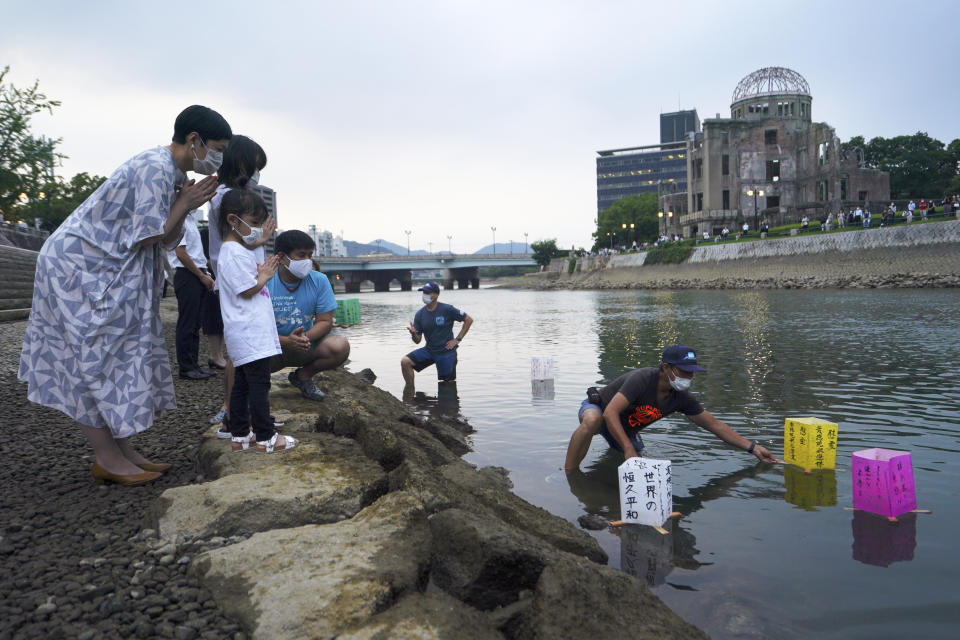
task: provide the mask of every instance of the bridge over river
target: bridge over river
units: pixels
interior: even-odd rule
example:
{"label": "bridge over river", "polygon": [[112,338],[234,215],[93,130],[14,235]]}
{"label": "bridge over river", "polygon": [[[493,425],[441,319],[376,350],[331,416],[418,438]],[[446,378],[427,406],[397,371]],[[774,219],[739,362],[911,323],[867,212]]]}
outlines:
{"label": "bridge over river", "polygon": [[408,291],[412,289],[411,270],[443,269],[443,287],[449,289],[456,283],[457,288],[479,288],[479,268],[491,266],[537,266],[530,253],[516,254],[439,254],[398,256],[394,255],[378,255],[351,257],[331,257],[321,256],[316,258],[320,268],[333,282],[339,281],[344,284],[346,292],[359,292],[361,283],[365,281],[373,282],[375,291],[388,291],[392,280],[399,281],[401,290]]}

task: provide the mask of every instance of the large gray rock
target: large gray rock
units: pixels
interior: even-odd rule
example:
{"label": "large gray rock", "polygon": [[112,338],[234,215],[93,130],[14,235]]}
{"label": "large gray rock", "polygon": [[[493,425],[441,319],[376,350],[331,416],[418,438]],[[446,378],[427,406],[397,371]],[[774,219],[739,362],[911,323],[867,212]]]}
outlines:
{"label": "large gray rock", "polygon": [[[272,454],[258,454],[253,451],[233,452],[228,439],[216,439],[214,427],[201,445],[198,456],[198,471],[208,478],[218,478],[232,474],[256,472],[270,467],[279,466],[299,467],[306,462],[347,462],[355,466],[369,465],[371,461],[365,455],[355,440],[326,434],[307,432],[291,433],[299,442],[298,446],[291,451]],[[285,426],[281,432],[289,432]]]}
{"label": "large gray rock", "polygon": [[243,624],[255,639],[312,640],[337,637],[340,633],[363,626],[375,615],[387,609],[401,596],[421,590],[425,586],[431,542],[430,531],[422,504],[409,493],[395,492],[383,497],[348,521],[327,525],[313,525],[256,534],[244,542],[201,554],[190,567],[212,593],[223,611]]}
{"label": "large gray rock", "polygon": [[386,476],[376,464],[361,457],[320,456],[315,442],[301,442],[293,451],[267,455],[250,452],[225,454],[238,466],[247,465],[245,472],[232,473],[213,481],[167,489],[156,502],[154,527],[163,539],[179,535],[189,538],[238,535],[315,523],[332,523],[352,517],[387,490]]}
{"label": "large gray rock", "polygon": [[371,619],[361,627],[339,634],[336,640],[390,640],[415,638],[425,640],[445,640],[455,638],[459,640],[503,640],[503,635],[499,633],[485,616],[447,595],[439,592],[432,592],[425,595],[411,594],[404,597],[393,607]]}
{"label": "large gray rock", "polygon": [[478,471],[460,459],[436,469],[405,463],[390,473],[390,489],[402,489],[415,493],[422,501],[429,512],[433,513],[452,508],[458,508],[488,517],[493,517],[564,551],[588,558],[599,563],[605,563],[608,558],[595,539],[585,532],[578,529],[565,520],[527,502],[510,491],[510,485],[499,469],[489,468]]}
{"label": "large gray rock", "polygon": [[506,525],[498,519],[480,516],[460,509],[448,509],[430,517],[430,524],[434,542],[431,578],[436,585],[465,603],[484,611],[511,604],[520,599],[521,593],[535,588],[550,555],[557,555],[557,551],[549,548],[543,541]]}
{"label": "large gray rock", "polygon": [[615,638],[656,638],[662,640],[705,640],[709,637],[694,626],[683,621],[636,579],[606,566],[599,566],[583,559],[562,554],[544,568],[529,603],[507,631],[507,636],[532,640],[562,638],[578,639]]}

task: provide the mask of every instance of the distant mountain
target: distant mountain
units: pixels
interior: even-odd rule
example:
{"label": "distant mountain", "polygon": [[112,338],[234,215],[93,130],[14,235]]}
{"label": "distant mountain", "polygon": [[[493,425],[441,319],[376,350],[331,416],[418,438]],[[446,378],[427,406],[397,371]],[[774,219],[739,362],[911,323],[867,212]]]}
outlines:
{"label": "distant mountain", "polygon": [[[379,245],[379,253],[391,253],[402,256],[407,255],[407,249],[406,245],[399,245],[383,239],[376,239],[362,246],[373,247],[371,253],[376,253]],[[430,252],[419,249],[412,249],[409,255],[428,255]]]}
{"label": "distant mountain", "polygon": [[[365,244],[352,241],[344,240],[344,247],[346,248],[348,257],[353,257],[378,253],[378,248],[377,243],[369,244]],[[391,253],[393,252],[381,246],[379,252],[384,253]]]}
{"label": "distant mountain", "polygon": [[[533,253],[533,251],[522,241],[504,242],[496,242],[496,254],[508,254],[512,252],[513,254]],[[481,248],[474,252],[476,254],[490,254],[494,253],[494,245],[490,244]]]}

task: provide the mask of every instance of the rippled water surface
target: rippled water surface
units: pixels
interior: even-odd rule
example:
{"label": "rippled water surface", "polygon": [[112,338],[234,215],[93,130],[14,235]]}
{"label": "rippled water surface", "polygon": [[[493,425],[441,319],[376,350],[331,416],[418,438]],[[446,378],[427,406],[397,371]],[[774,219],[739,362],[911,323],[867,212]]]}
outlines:
{"label": "rippled water surface", "polygon": [[[567,477],[560,468],[586,387],[613,379],[629,369],[656,364],[662,347],[677,342],[694,346],[707,373],[695,376],[693,389],[707,409],[745,436],[757,439],[782,458],[784,417],[813,415],[839,424],[838,471],[806,475],[796,469],[756,464],[755,458],[731,448],[676,414],[645,430],[646,455],[673,461],[674,507],[685,514],[666,537],[644,526],[593,533],[614,566],[638,576],[680,615],[717,638],[769,637],[784,638],[958,637],[960,629],[960,555],[955,546],[960,478],[960,295],[955,291],[541,292],[483,289],[444,291],[440,299],[467,311],[476,321],[461,349],[457,386],[438,385],[433,368],[418,375],[414,402],[422,412],[460,413],[473,425],[471,463],[507,467],[518,495],[574,523],[584,512],[619,518],[616,468],[623,460],[596,437],[580,473]],[[341,331],[352,341],[351,370],[372,367],[381,387],[401,397],[400,357],[414,347],[405,328],[420,304],[418,292],[359,293],[364,323]],[[932,515],[908,515],[894,526],[879,517],[843,509],[851,505],[850,453],[874,446],[912,452],[919,507],[934,510]],[[557,374],[552,384],[530,382],[530,359],[537,354],[554,356]]]}

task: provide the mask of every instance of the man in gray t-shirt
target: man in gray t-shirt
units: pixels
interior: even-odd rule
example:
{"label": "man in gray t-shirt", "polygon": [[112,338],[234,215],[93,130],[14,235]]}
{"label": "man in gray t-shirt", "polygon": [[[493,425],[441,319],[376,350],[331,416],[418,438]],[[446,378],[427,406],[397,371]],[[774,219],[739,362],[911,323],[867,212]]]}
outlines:
{"label": "man in gray t-shirt", "polygon": [[581,404],[578,416],[581,423],[571,437],[566,456],[565,469],[568,473],[577,470],[588,450],[592,438],[599,433],[612,447],[624,453],[625,459],[638,456],[643,447],[640,431],[657,420],[677,411],[682,412],[691,422],[709,431],[728,444],[743,449],[765,462],[777,462],[766,448],[737,434],[732,428],[709,413],[689,391],[694,373],[705,370],[698,366],[694,349],[683,345],[673,345],[664,350],[660,366],[635,370],[621,376],[605,387],[588,389],[586,398]]}

